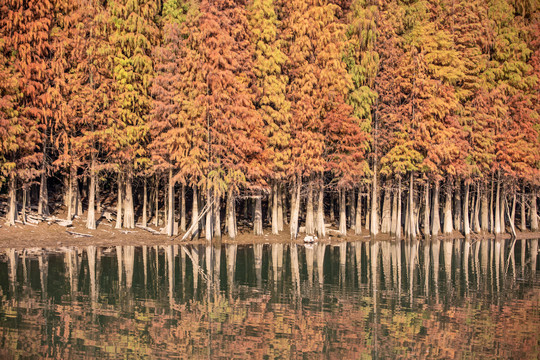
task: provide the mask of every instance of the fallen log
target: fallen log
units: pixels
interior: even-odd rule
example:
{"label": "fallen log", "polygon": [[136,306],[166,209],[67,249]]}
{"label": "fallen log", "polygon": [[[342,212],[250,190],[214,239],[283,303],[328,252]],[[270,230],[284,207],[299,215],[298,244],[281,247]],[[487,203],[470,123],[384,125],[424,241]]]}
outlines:
{"label": "fallen log", "polygon": [[142,229],[151,233],[154,235],[160,235],[160,232],[153,229],[152,228],[143,226],[139,224],[136,224],[136,227]]}
{"label": "fallen log", "polygon": [[67,233],[74,236],[81,237],[93,237],[93,235],[89,234],[80,233],[66,230],[66,234]]}

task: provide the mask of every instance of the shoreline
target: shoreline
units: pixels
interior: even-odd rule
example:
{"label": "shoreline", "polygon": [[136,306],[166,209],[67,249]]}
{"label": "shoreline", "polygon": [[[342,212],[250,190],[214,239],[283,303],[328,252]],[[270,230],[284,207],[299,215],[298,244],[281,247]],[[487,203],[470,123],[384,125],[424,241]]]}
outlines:
{"label": "shoreline", "polygon": [[[49,224],[42,222],[36,225],[32,224],[19,224],[9,227],[3,224],[0,230],[0,249],[9,248],[42,248],[97,245],[98,246],[131,245],[140,246],[145,245],[149,246],[207,244],[207,240],[202,237],[198,239],[181,241],[182,235],[170,237],[164,234],[154,235],[149,232],[139,228],[131,229],[115,229],[113,223],[102,222],[96,230],[85,229],[83,218],[74,220],[72,227],[66,227],[55,224]],[[274,235],[268,230],[261,236],[254,236],[250,228],[245,227],[241,229],[236,239],[232,239],[226,235],[213,240],[213,244],[233,244],[244,245],[255,244],[290,243],[303,244],[304,234],[300,234],[296,240],[291,240],[288,231],[283,231],[278,235]],[[328,235],[325,239],[319,239],[318,242],[328,244],[344,242],[368,241],[372,239],[366,229],[363,234],[357,235],[350,231],[347,236]],[[496,236],[488,233],[486,234],[471,234],[470,241],[498,239],[512,239],[509,233]],[[430,237],[429,240],[460,239],[465,239],[465,235],[455,230],[452,234]],[[540,232],[527,232],[517,232],[517,239],[540,239]],[[374,239],[382,241],[391,241],[397,239],[389,234],[379,234]],[[92,235],[87,237],[70,234],[66,231],[83,234]],[[418,236],[418,241],[425,241],[424,236]],[[160,230],[150,227],[155,230]]]}

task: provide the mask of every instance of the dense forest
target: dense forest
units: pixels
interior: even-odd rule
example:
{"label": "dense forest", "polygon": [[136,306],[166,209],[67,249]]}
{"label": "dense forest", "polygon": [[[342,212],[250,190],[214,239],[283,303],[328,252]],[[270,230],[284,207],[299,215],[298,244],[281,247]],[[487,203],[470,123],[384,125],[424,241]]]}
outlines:
{"label": "dense forest", "polygon": [[107,210],[115,215],[117,228],[133,228],[136,223],[162,225],[169,236],[189,229],[207,237],[238,234],[237,218],[244,220],[260,236],[266,223],[276,235],[288,227],[293,238],[301,231],[324,237],[329,222],[338,224],[340,234],[368,232],[412,237],[454,233],[515,232],[515,223],[523,230],[538,230],[537,194],[540,186],[539,90],[540,56],[540,10],[536,0],[23,0],[0,0],[0,179],[8,224],[12,224],[32,209],[44,216],[65,206],[68,219],[84,215],[90,230]]}

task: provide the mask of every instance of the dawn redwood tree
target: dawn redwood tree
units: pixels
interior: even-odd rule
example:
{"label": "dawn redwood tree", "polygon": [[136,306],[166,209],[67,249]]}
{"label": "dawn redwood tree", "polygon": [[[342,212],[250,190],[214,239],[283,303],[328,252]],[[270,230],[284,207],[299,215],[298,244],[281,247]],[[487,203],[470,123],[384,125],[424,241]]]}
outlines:
{"label": "dawn redwood tree", "polygon": [[250,13],[250,22],[255,50],[254,73],[257,80],[258,91],[255,101],[255,105],[264,123],[264,131],[267,138],[267,150],[270,163],[269,168],[271,181],[272,227],[272,233],[276,234],[283,229],[283,209],[280,198],[281,194],[282,182],[285,178],[288,170],[290,155],[290,126],[291,116],[290,111],[291,105],[286,96],[286,88],[288,80],[283,71],[287,58],[282,49],[284,45],[279,31],[280,25],[276,12],[276,0],[255,0],[251,6]]}
{"label": "dawn redwood tree", "polygon": [[[152,104],[150,89],[154,72],[151,53],[159,33],[156,23],[156,18],[158,11],[158,4],[154,1],[112,0],[108,5],[111,30],[109,37],[113,62],[114,90],[114,100],[117,106],[117,118],[109,124],[110,133],[115,141],[114,158],[118,168],[118,216],[117,226],[121,226],[120,219],[123,215],[123,227],[133,228],[135,224],[132,187],[133,179],[136,170],[148,161],[148,155],[146,145],[148,141],[148,129],[147,124]],[[122,200],[122,193],[126,194]]]}

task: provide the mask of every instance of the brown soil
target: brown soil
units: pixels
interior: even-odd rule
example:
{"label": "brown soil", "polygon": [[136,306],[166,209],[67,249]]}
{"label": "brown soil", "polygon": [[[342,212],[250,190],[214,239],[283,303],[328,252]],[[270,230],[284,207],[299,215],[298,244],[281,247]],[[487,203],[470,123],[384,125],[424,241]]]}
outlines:
{"label": "brown soil", "polygon": [[[80,246],[97,245],[102,246],[125,245],[147,245],[151,246],[158,245],[183,244],[203,244],[207,242],[203,237],[198,239],[181,241],[182,235],[170,238],[165,235],[154,235],[142,229],[114,229],[114,222],[102,221],[96,230],[86,230],[84,219],[76,219],[71,227],[67,228],[56,224],[49,224],[42,222],[37,225],[25,225],[18,223],[14,226],[9,227],[2,223],[0,230],[0,248],[18,248],[72,246]],[[263,236],[254,236],[248,227],[240,228],[240,232],[235,241],[227,236],[214,240],[217,243],[257,244],[264,243],[291,243],[288,228],[278,235],[272,235],[270,229],[265,229]],[[356,235],[351,231],[347,237],[328,236],[325,240],[320,238],[319,242],[332,243],[344,241],[367,241],[371,239],[366,229],[363,235]],[[517,238],[540,238],[540,233],[526,232],[519,232]],[[463,238],[462,234],[455,231],[452,235],[439,236],[438,239]],[[473,234],[470,239],[475,240],[494,238],[491,234],[481,235]],[[393,239],[387,234],[381,234],[376,237],[377,240],[388,240]],[[82,237],[69,234],[68,231],[92,235],[92,237]],[[295,243],[303,243],[304,234],[300,234]],[[502,238],[510,238],[510,234],[504,234]]]}

